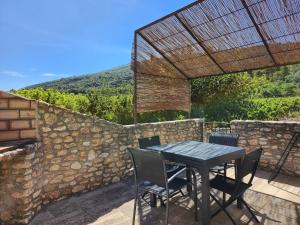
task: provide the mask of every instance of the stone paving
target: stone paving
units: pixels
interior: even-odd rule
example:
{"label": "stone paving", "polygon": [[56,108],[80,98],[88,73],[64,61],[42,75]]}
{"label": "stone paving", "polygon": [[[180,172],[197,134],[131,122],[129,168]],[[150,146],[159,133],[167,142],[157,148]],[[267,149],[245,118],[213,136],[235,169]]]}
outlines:
{"label": "stone paving", "polygon": [[[133,182],[129,179],[112,185],[55,202],[45,207],[32,221],[29,225],[84,225],[88,224],[99,225],[131,225],[132,221],[133,199],[134,194],[133,189]],[[245,195],[245,199],[254,210],[262,224],[287,225],[300,225],[300,179],[295,177],[279,176],[275,181],[268,184],[266,179],[270,174],[263,171],[258,171],[254,181],[254,185]],[[175,196],[172,200],[170,208],[170,225],[192,225],[199,224],[194,221],[193,206],[193,202],[187,197]],[[140,201],[136,221],[136,225],[156,225],[163,224],[164,214],[164,207],[150,208],[144,201]],[[234,205],[229,207],[230,214],[234,215],[235,221],[239,224],[255,224],[253,221],[249,222],[249,214],[245,209],[241,210]],[[211,220],[213,225],[223,225],[232,224],[223,212]],[[212,209],[217,207],[212,202]],[[202,212],[199,212],[200,217]]]}

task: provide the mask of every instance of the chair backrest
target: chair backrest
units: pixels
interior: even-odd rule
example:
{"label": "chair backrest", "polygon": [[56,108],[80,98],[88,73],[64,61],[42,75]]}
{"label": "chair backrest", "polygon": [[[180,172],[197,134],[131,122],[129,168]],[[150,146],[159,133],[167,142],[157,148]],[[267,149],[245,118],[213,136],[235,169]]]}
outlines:
{"label": "chair backrest", "polygon": [[209,135],[209,143],[219,144],[221,145],[236,146],[234,147],[238,146],[239,134],[231,133],[218,132],[214,132]]}
{"label": "chair backrest", "polygon": [[253,151],[247,154],[244,159],[242,165],[241,171],[239,175],[239,178],[242,179],[246,176],[250,174],[251,174],[250,178],[248,183],[251,184],[257,169],[257,167],[258,167],[262,152],[262,148],[260,146]]}
{"label": "chair backrest", "polygon": [[158,145],[162,144],[160,142],[160,137],[158,136],[154,136],[150,137],[142,138],[138,139],[139,143],[139,147],[143,149],[147,149],[145,148]]}
{"label": "chair backrest", "polygon": [[[250,174],[252,174],[251,175],[248,181],[248,184],[251,185],[256,172],[257,168],[259,164],[260,158],[262,153],[262,149],[260,146],[253,151],[247,154],[244,159],[242,165],[242,167],[238,175],[234,193],[237,193],[235,194],[239,193],[240,188],[243,181],[243,178]],[[232,195],[234,196],[236,194]]]}
{"label": "chair backrest", "polygon": [[166,173],[165,162],[163,156],[160,152],[138,149],[129,148],[128,150],[130,154],[134,168],[135,179],[136,183],[140,183],[145,181],[149,181],[160,186],[165,188],[167,184],[167,177]]}

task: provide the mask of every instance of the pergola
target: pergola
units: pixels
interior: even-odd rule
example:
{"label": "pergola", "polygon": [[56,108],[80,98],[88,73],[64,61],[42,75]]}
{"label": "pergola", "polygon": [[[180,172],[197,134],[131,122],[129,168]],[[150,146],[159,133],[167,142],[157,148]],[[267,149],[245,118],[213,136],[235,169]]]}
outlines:
{"label": "pergola", "polygon": [[162,110],[180,110],[190,112],[191,108],[191,92],[190,81],[195,78],[220,75],[287,65],[300,62],[300,0],[198,0],[135,31],[132,62],[135,83],[134,94],[134,107],[135,117],[139,113]]}

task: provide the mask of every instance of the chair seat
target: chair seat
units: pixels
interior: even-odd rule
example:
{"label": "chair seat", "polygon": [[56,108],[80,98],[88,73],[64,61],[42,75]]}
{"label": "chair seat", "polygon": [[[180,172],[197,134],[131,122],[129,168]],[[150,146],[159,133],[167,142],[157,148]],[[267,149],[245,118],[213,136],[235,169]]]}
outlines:
{"label": "chair seat", "polygon": [[243,182],[241,183],[240,188],[236,193],[234,193],[236,185],[236,180],[226,177],[219,175],[216,176],[216,177],[211,180],[210,181],[210,187],[218,190],[230,195],[236,194],[237,195],[241,194],[247,189],[251,186],[251,184],[247,184]]}
{"label": "chair seat", "polygon": [[[215,171],[219,171],[224,170],[225,163],[223,164],[221,164],[213,167],[209,170]],[[227,163],[226,168],[231,168],[235,166],[235,165],[231,163]]]}
{"label": "chair seat", "polygon": [[[165,188],[152,183],[145,181],[147,182],[143,182],[140,187],[145,190],[154,194],[162,196],[167,196],[166,190]],[[180,190],[185,186],[186,186],[188,182],[186,179],[176,178],[170,182],[169,185],[169,195],[171,195],[175,192],[179,191]]]}
{"label": "chair seat", "polygon": [[166,166],[167,172],[167,176],[170,177],[176,173],[186,167],[181,165],[175,164],[167,164]]}

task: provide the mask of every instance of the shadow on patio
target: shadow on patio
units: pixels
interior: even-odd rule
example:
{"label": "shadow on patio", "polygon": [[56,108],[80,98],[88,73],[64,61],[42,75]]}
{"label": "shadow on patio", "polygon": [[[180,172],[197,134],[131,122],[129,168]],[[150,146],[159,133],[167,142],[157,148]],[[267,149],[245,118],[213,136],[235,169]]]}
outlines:
{"label": "shadow on patio", "polygon": [[[88,193],[84,193],[73,197],[56,202],[44,208],[33,220],[30,225],[72,225],[76,224],[81,225],[89,224],[106,225],[130,225],[131,223],[133,204],[133,183],[130,179],[98,189]],[[264,171],[258,171],[254,180],[254,184],[250,191],[246,192],[245,197],[246,201],[251,205],[262,224],[273,224],[296,225],[300,223],[300,180],[296,178],[280,175],[275,181],[270,184],[266,183],[269,173]],[[194,202],[187,197],[174,197],[170,209],[170,219],[169,224],[178,225],[195,225],[192,207]],[[136,220],[136,224],[151,225],[163,224],[164,214],[164,209],[160,207],[156,208],[151,208],[143,201],[139,201],[138,216]],[[230,214],[234,215],[235,221],[239,224],[255,224],[253,221],[249,222],[249,213],[245,210],[238,210],[235,205],[229,208]],[[222,225],[231,223],[224,213],[221,213],[212,220],[212,224]]]}

